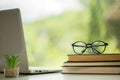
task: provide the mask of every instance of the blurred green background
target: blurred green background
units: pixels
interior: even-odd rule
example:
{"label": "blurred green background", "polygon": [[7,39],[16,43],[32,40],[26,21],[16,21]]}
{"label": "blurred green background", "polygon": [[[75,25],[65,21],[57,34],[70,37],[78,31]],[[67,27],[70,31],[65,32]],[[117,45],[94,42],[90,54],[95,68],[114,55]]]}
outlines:
{"label": "blurred green background", "polygon": [[24,21],[24,32],[26,43],[27,52],[30,66],[35,66],[54,67],[61,67],[63,64],[63,62],[67,61],[67,55],[70,54],[74,54],[73,50],[72,49],[71,44],[76,41],[83,41],[87,43],[90,43],[96,40],[101,40],[106,42],[110,44],[109,45],[104,53],[104,54],[113,53],[118,53],[119,55],[120,49],[120,24],[120,15],[119,17],[120,11],[120,0],[78,0],[78,4],[79,2],[82,6],[82,9],[80,10],[73,10],[65,11],[58,15],[52,15],[52,16],[41,19],[39,19],[39,18],[33,21],[25,23]]}

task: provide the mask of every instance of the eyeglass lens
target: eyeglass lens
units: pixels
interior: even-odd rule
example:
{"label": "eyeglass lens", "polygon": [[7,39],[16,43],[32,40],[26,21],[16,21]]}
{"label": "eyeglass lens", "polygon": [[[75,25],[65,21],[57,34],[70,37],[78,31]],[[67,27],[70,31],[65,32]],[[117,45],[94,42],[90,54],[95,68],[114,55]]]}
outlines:
{"label": "eyeglass lens", "polygon": [[73,45],[73,49],[75,53],[79,54],[83,52],[86,48],[86,44],[82,42],[77,42]]}
{"label": "eyeglass lens", "polygon": [[97,43],[97,41],[92,44],[92,49],[94,53],[103,53],[105,49],[105,47],[106,47],[104,42],[98,41]]}

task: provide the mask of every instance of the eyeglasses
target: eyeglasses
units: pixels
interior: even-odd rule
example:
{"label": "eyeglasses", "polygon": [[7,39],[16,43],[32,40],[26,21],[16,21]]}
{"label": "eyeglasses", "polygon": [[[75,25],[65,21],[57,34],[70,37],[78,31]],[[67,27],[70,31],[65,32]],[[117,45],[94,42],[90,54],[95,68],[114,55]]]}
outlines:
{"label": "eyeglasses", "polygon": [[94,53],[99,54],[103,53],[105,51],[106,47],[108,44],[108,43],[101,41],[95,41],[91,43],[86,44],[86,43],[81,41],[77,41],[72,44],[73,51],[77,54],[82,54],[87,50],[85,49],[91,48]]}

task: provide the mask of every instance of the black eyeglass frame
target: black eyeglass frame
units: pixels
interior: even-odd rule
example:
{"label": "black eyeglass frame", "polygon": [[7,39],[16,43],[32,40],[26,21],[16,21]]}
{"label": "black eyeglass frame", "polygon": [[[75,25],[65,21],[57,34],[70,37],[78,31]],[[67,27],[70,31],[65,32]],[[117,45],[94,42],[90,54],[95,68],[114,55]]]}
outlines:
{"label": "black eyeglass frame", "polygon": [[[77,41],[72,44],[71,44],[74,52],[77,54],[83,54],[86,50],[88,48],[92,48],[92,51],[96,54],[101,54],[105,51],[106,47],[106,46],[109,44],[105,42],[100,40],[96,40],[98,41],[95,41],[91,43],[86,44],[85,42],[81,41]],[[101,42],[105,45],[97,45],[100,46],[104,46],[104,48],[102,52],[100,52],[94,48],[93,44],[96,42]],[[85,47],[84,51],[83,49],[81,53],[76,52],[74,48],[77,46],[78,47]],[[74,45],[79,42],[84,43],[86,45],[84,46]]]}

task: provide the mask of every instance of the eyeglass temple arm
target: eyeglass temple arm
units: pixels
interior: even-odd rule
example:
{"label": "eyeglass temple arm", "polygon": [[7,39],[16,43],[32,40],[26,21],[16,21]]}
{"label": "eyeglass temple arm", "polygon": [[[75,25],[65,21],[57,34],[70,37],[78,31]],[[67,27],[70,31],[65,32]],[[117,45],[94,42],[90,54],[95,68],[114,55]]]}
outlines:
{"label": "eyeglass temple arm", "polygon": [[98,53],[96,54],[101,54],[99,51],[94,48],[91,49],[93,49]]}
{"label": "eyeglass temple arm", "polygon": [[85,49],[81,51],[83,53],[87,50]]}

